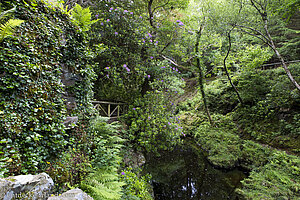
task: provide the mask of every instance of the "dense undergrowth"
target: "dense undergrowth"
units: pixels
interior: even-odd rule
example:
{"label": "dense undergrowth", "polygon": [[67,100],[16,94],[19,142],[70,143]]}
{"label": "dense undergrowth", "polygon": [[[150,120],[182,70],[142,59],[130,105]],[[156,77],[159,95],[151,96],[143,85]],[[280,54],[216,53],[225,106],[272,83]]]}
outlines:
{"label": "dense undergrowth", "polygon": [[[60,193],[75,187],[80,187],[96,199],[153,200],[149,175],[141,176],[140,164],[125,161],[136,159],[136,155],[130,155],[132,151],[157,155],[160,150],[169,151],[187,137],[191,137],[203,148],[210,163],[219,168],[228,169],[241,167],[250,172],[250,176],[243,181],[243,186],[236,191],[245,199],[298,199],[300,187],[299,183],[300,163],[299,157],[300,141],[300,95],[281,68],[262,70],[261,64],[274,60],[271,52],[261,43],[238,32],[232,37],[234,49],[228,59],[229,74],[241,97],[241,103],[224,73],[223,60],[227,50],[228,23],[222,30],[204,20],[215,18],[214,13],[202,19],[207,13],[194,12],[192,17],[179,12],[189,4],[187,0],[154,1],[154,15],[144,1],[95,1],[91,9],[75,5],[65,5],[59,1],[54,5],[38,0],[16,0],[4,2],[1,6],[14,14],[0,18],[1,32],[4,36],[0,43],[0,176],[36,173],[45,171],[54,179],[56,192]],[[93,97],[102,100],[128,103],[128,109],[121,119],[121,123],[108,123],[108,119],[98,116],[90,103]],[[194,91],[198,89],[195,83],[184,93],[183,88],[190,78],[198,79],[198,71],[203,70],[211,78],[204,85],[207,103],[214,124],[209,123],[200,94]],[[285,49],[285,56],[296,59],[298,39],[293,39],[290,43],[286,38],[274,37],[281,45],[281,49],[295,48],[290,56]],[[202,12],[209,6],[213,6],[222,13],[217,19],[229,20],[223,14],[231,16],[211,1],[207,0]],[[300,64],[288,65],[297,82],[300,82]],[[23,20],[19,27],[8,27],[5,22],[11,18]],[[201,32],[201,52],[193,53],[194,43]],[[66,125],[62,122],[69,116],[78,116],[77,124]],[[198,19],[208,26],[207,30],[198,31]],[[195,58],[201,58],[199,69],[195,69]],[[279,16],[281,24],[271,24],[272,28],[285,25]],[[70,97],[75,99],[75,105],[68,105]],[[285,37],[298,33],[288,30]],[[68,76],[70,82],[63,82],[63,76]],[[7,35],[2,27],[10,28]],[[276,8],[272,16],[278,15]],[[278,33],[271,28],[271,34]]]}
{"label": "dense undergrowth", "polygon": [[[273,69],[269,70],[249,72],[243,72],[234,77],[237,86],[246,105],[238,105],[236,97],[232,90],[226,81],[220,78],[207,85],[206,90],[209,104],[212,111],[212,117],[216,125],[216,128],[210,125],[204,112],[201,112],[203,105],[200,97],[195,97],[180,104],[180,117],[183,122],[186,134],[196,139],[196,140],[207,153],[208,159],[213,165],[223,168],[227,168],[241,167],[250,171],[250,176],[243,181],[243,187],[237,191],[248,199],[299,199],[299,171],[300,167],[299,150],[299,95],[296,91],[289,89],[289,82],[283,74],[283,69]],[[299,65],[291,65],[290,68],[295,74],[298,74]],[[278,88],[287,88],[284,90]]]}
{"label": "dense undergrowth", "polygon": [[[93,82],[95,75],[93,70],[94,66],[91,62],[92,54],[88,47],[88,37],[80,23],[74,23],[74,18],[68,11],[41,1],[21,1],[17,0],[12,2],[6,2],[1,5],[5,11],[16,5],[14,17],[24,20],[23,24],[15,30],[12,35],[1,42],[0,51],[1,88],[0,105],[0,134],[1,138],[0,147],[0,177],[5,176],[43,172],[47,172],[53,179],[55,183],[54,192],[63,192],[70,188],[79,187],[85,190],[96,199],[120,199],[123,195],[125,199],[145,199],[146,195],[150,199],[150,187],[146,178],[141,178],[137,170],[129,170],[121,173],[122,158],[125,151],[123,147],[124,139],[120,137],[121,129],[120,125],[108,124],[106,119],[95,117],[91,102]],[[78,123],[67,126],[63,123],[67,116],[78,116]],[[67,107],[68,101],[68,96],[75,97],[75,104],[71,109]],[[71,79],[71,84],[61,82],[65,72]],[[90,11],[82,10],[88,14],[87,23],[90,19]],[[134,181],[139,179],[138,184]]]}

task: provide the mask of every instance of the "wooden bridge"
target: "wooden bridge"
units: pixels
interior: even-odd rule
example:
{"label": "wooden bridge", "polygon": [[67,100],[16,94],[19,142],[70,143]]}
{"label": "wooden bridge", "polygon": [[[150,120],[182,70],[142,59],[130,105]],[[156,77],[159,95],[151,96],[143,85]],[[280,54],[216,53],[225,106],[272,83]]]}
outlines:
{"label": "wooden bridge", "polygon": [[116,119],[120,117],[120,116],[126,112],[128,105],[129,104],[124,103],[120,103],[104,101],[90,101],[93,103],[94,107],[99,113],[102,116],[108,117],[111,119]]}

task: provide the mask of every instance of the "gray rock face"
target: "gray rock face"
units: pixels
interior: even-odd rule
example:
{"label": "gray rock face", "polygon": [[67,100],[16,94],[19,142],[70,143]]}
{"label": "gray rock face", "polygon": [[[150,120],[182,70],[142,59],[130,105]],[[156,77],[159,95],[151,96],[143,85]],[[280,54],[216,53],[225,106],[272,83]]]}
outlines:
{"label": "gray rock face", "polygon": [[52,187],[53,189],[54,183],[52,179],[49,175],[45,173],[40,173],[42,174],[34,175],[22,175],[9,177],[4,179],[0,179],[0,199],[5,200],[10,200],[15,198],[20,199],[40,200],[44,200],[48,198],[50,194]]}
{"label": "gray rock face", "polygon": [[136,152],[132,150],[130,150],[127,155],[125,155],[123,160],[126,165],[131,167],[133,168],[137,168],[143,166],[145,164],[146,160],[144,156],[141,152]]}
{"label": "gray rock face", "polygon": [[65,101],[67,110],[72,110],[77,108],[77,106],[75,97],[65,97]]}
{"label": "gray rock face", "polygon": [[78,117],[67,117],[65,121],[62,123],[68,128],[72,128],[72,126],[70,125],[75,124],[78,122]]}
{"label": "gray rock face", "polygon": [[83,190],[76,188],[78,189],[73,189],[66,192],[59,196],[49,197],[48,200],[93,200],[93,198],[88,195],[82,191]]}

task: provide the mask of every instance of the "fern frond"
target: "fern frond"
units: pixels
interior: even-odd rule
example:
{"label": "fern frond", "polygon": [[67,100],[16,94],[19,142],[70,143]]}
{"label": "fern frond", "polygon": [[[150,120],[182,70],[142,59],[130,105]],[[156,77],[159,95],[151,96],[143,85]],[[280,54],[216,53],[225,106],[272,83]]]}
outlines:
{"label": "fern frond", "polygon": [[92,174],[81,184],[81,188],[87,192],[96,200],[117,200],[121,198],[121,194],[122,188],[125,184],[126,183],[118,181],[118,175],[116,171],[116,168],[112,168],[110,169],[98,169]]}
{"label": "fern frond", "polygon": [[13,8],[6,11],[2,11],[0,10],[1,11],[0,16],[0,20],[3,19],[3,18],[8,16],[8,15],[16,10],[16,7]]}
{"label": "fern frond", "polygon": [[117,193],[117,192],[106,187],[102,184],[100,183],[96,186],[94,186],[87,184],[82,185],[82,188],[87,192],[96,200],[117,200],[121,198],[121,194]]}
{"label": "fern frond", "polygon": [[122,191],[122,187],[127,184],[123,183],[125,182],[115,181],[111,181],[113,182],[107,182],[105,185],[106,187],[112,190],[117,192],[121,192]]}
{"label": "fern frond", "polygon": [[89,30],[91,25],[98,21],[99,20],[91,20],[92,18],[92,14],[89,8],[83,8],[78,4],[76,4],[74,8],[73,8],[71,12],[73,20],[73,22],[79,26],[82,30],[83,31],[87,31]]}
{"label": "fern frond", "polygon": [[18,26],[24,22],[23,20],[15,19],[9,19],[6,23],[2,24],[0,24],[0,42],[5,38],[13,34],[14,32],[14,28]]}

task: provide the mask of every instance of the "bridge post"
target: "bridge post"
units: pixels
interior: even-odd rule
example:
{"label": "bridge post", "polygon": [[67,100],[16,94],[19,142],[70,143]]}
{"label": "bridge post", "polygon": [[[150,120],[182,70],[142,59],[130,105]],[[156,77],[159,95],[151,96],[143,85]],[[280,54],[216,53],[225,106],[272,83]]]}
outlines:
{"label": "bridge post", "polygon": [[[94,103],[94,108],[98,110],[100,112],[98,113],[103,112],[104,115],[110,118],[113,116],[115,116],[117,113],[117,118],[124,113],[126,103],[107,102],[105,101],[92,101],[93,105]],[[113,106],[113,107],[110,106],[114,105]],[[106,106],[107,104],[107,108]],[[121,107],[122,105],[122,109]],[[117,107],[114,107],[115,106]],[[105,109],[106,108],[108,109]]]}
{"label": "bridge post", "polygon": [[120,105],[117,105],[117,117],[119,117],[120,109]]}

